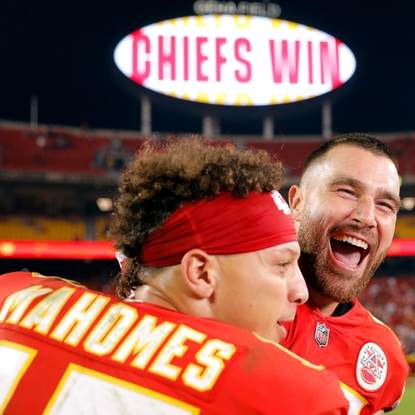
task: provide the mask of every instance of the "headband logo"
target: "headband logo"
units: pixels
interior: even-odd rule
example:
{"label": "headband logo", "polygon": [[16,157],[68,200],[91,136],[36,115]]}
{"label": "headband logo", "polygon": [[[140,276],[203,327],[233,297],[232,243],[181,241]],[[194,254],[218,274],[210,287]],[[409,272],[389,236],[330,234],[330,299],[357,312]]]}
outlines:
{"label": "headband logo", "polygon": [[274,191],[271,192],[271,195],[273,199],[279,210],[282,210],[285,215],[287,215],[291,213],[290,209],[287,203],[284,199],[279,192],[274,190]]}
{"label": "headband logo", "polygon": [[121,251],[117,251],[116,254],[116,259],[118,260],[120,267],[123,273],[124,271],[125,273],[125,267],[127,258]]}

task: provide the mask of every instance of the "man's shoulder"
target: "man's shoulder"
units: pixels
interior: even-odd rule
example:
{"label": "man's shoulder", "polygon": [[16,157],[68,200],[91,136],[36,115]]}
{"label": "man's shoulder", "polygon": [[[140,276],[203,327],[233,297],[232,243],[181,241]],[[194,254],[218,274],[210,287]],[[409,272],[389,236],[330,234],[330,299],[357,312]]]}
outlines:
{"label": "man's shoulder", "polygon": [[[255,365],[258,376],[268,381],[278,379],[278,383],[283,383],[289,380],[295,379],[297,386],[302,383],[306,389],[310,390],[315,388],[316,384],[323,385],[332,374],[325,369],[322,365],[316,365],[297,355],[279,344],[263,339],[258,336],[254,335],[255,339],[249,342],[245,359],[245,366],[247,361],[251,362],[253,366]],[[309,382],[315,382],[313,385]]]}
{"label": "man's shoulder", "polygon": [[[261,407],[268,408],[265,412],[271,412],[271,406],[274,411],[276,407],[291,413],[347,413],[347,402],[341,390],[337,376],[320,365],[315,365],[291,352],[280,345],[255,336],[256,340],[246,344],[246,355],[227,372],[227,381],[222,383],[225,389],[230,388],[226,393],[240,397],[248,389],[250,398],[246,397],[248,403],[252,398],[257,402],[261,399]],[[316,400],[316,395],[323,393],[327,400]],[[281,397],[285,397],[287,401],[281,400]],[[289,405],[284,409],[285,404]]]}
{"label": "man's shoulder", "polygon": [[5,288],[10,289],[16,288],[16,290],[24,286],[36,285],[40,280],[47,277],[40,274],[33,272],[21,271],[12,272],[0,275],[0,286],[3,292]]}
{"label": "man's shoulder", "polygon": [[46,276],[36,272],[18,271],[0,275],[0,281],[1,297],[4,297],[8,293],[19,291],[26,288],[40,285],[44,286],[46,285],[52,288],[56,288],[68,285],[74,287],[85,288],[78,282],[61,278],[57,276]]}
{"label": "man's shoulder", "polygon": [[14,279],[18,278],[31,278],[34,273],[26,271],[16,271],[14,272],[7,273],[3,274],[0,274],[0,282],[16,280]]}
{"label": "man's shoulder", "polygon": [[399,347],[400,349],[400,344],[399,340],[391,328],[384,323],[373,315],[364,307],[358,302],[356,302],[355,307],[359,309],[360,314],[365,316],[364,320],[362,317],[362,326],[360,330],[362,337],[371,338],[371,340],[375,340],[380,342],[383,344],[388,344],[392,347]]}

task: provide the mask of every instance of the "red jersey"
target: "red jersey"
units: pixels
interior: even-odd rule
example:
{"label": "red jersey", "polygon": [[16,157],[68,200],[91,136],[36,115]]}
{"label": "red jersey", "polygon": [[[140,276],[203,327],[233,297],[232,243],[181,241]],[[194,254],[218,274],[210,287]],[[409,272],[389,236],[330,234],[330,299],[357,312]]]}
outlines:
{"label": "red jersey", "polygon": [[287,336],[279,343],[293,352],[315,364],[320,364],[336,373],[350,402],[349,415],[364,415],[373,414],[382,409],[386,411],[397,408],[402,395],[409,368],[398,340],[392,330],[371,315],[355,298],[352,302],[354,306],[342,316],[334,317],[324,317],[318,308],[308,303],[298,307],[295,321],[283,325],[287,328]]}
{"label": "red jersey", "polygon": [[142,302],[122,302],[113,297],[86,289],[75,283],[33,273],[17,272],[0,276],[0,414],[62,415],[93,414],[110,415],[139,413],[146,414],[296,414],[301,415],[326,414],[347,415],[348,405],[335,375],[321,367],[313,366],[276,344],[262,340],[252,333],[216,320],[199,318]]}

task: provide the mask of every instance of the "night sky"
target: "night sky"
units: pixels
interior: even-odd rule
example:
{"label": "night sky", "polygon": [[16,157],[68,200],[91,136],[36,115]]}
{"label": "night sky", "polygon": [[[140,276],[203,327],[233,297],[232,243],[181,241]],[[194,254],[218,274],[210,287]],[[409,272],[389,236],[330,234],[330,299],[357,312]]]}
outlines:
{"label": "night sky", "polygon": [[[194,14],[192,0],[176,2],[170,0],[138,1],[117,0],[96,2],[85,0],[59,1],[31,0],[1,1],[0,8],[0,52],[1,60],[0,119],[28,122],[30,117],[30,96],[37,95],[39,99],[39,123],[78,126],[86,123],[91,128],[102,128],[132,130],[140,130],[140,102],[120,86],[115,75],[118,71],[113,61],[113,49],[123,37],[141,27],[166,19]],[[409,131],[415,130],[414,80],[415,74],[415,2],[407,0],[394,2],[382,0],[345,1],[341,0],[278,0],[282,10],[280,18],[308,25],[328,33],[344,42],[355,54],[357,65],[356,73],[349,82],[339,88],[337,95],[327,94],[333,101],[333,131],[340,133],[359,131],[375,133]],[[276,136],[299,134],[320,134],[321,128],[320,100],[311,105],[288,104],[283,113],[279,108],[273,109]],[[201,116],[180,110],[172,97],[168,106],[161,104],[153,106],[153,131],[201,133]],[[236,118],[221,119],[222,134],[262,134],[262,117],[242,117]]]}

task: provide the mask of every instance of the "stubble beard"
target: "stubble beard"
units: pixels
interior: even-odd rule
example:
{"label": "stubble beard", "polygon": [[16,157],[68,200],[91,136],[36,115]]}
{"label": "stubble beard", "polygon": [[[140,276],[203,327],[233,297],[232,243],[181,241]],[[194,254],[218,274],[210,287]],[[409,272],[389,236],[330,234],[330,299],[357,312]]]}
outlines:
{"label": "stubble beard", "polygon": [[333,266],[329,251],[330,237],[333,233],[350,231],[363,233],[357,225],[337,225],[332,227],[327,234],[322,236],[320,232],[321,227],[319,223],[312,220],[308,213],[304,212],[297,235],[301,250],[300,267],[305,279],[310,286],[318,292],[333,301],[339,303],[346,303],[351,301],[355,297],[360,294],[370,281],[375,271],[383,261],[387,251],[382,251],[376,254],[377,248],[377,242],[371,244],[371,251],[365,268],[358,274],[353,274],[344,272]]}

